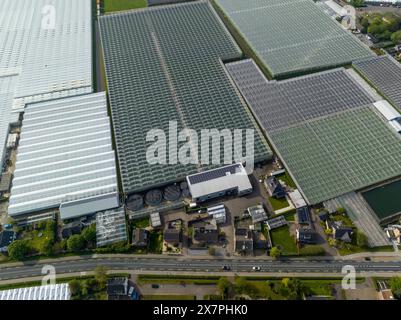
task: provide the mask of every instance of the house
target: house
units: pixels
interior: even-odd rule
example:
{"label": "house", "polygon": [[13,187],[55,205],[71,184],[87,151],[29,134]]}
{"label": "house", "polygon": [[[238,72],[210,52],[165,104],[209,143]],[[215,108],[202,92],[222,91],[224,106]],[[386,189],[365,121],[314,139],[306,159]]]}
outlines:
{"label": "house", "polygon": [[180,229],[172,228],[166,228],[164,232],[164,241],[170,244],[174,245],[178,245],[181,241],[181,231]]}
{"label": "house", "polygon": [[323,222],[327,221],[329,217],[329,215],[328,211],[324,210],[323,210],[319,212],[319,219]]}
{"label": "house", "polygon": [[219,231],[217,226],[217,222],[213,219],[209,221],[200,221],[193,224],[193,237],[192,241],[195,246],[204,246],[212,244],[217,244],[219,240]]}
{"label": "house", "polygon": [[108,300],[130,300],[130,298],[128,295],[129,283],[127,278],[115,278],[107,280],[106,289]]}
{"label": "house", "polygon": [[235,231],[235,250],[236,252],[244,255],[248,255],[253,254],[254,247],[254,243],[252,231],[246,228],[236,228]]}
{"label": "house", "polygon": [[149,242],[149,231],[145,229],[141,228],[137,228],[133,230],[132,239],[132,245],[136,247],[147,247]]}
{"label": "house", "polygon": [[253,243],[254,249],[259,250],[266,250],[271,247],[271,244],[262,232],[254,231],[253,234]]}
{"label": "house", "polygon": [[250,207],[247,209],[250,216],[251,216],[253,224],[264,221],[268,219],[267,214],[265,210],[262,205],[258,205],[256,206]]}
{"label": "house", "polygon": [[334,239],[349,243],[352,241],[353,230],[349,227],[344,227],[335,225],[332,227],[333,231],[333,235]]}
{"label": "house", "polygon": [[311,223],[311,217],[309,209],[307,206],[303,206],[305,207],[297,208],[296,211],[296,215],[297,223],[299,224],[310,225]]}
{"label": "house", "polygon": [[61,232],[63,240],[64,239],[66,239],[73,235],[78,234],[80,234],[83,228],[83,225],[81,221],[74,221],[67,224],[64,224],[64,225]]}
{"label": "house", "polygon": [[0,252],[7,252],[8,246],[16,239],[16,235],[14,231],[11,231],[5,230],[1,232],[0,233]]}
{"label": "house", "polygon": [[315,244],[317,239],[315,231],[309,228],[308,228],[301,227],[296,229],[296,238],[298,243],[303,244]]}
{"label": "house", "polygon": [[285,189],[277,179],[275,176],[269,176],[265,181],[265,186],[270,196],[276,198],[284,198],[286,195]]}
{"label": "house", "polygon": [[287,222],[284,216],[282,215],[268,220],[265,222],[269,230],[275,229],[280,227],[288,225],[287,224]]}

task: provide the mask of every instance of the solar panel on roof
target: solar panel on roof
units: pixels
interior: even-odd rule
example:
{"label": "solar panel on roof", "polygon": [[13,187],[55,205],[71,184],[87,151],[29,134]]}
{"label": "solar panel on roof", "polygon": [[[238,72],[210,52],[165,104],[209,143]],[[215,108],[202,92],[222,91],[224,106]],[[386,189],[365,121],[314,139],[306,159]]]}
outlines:
{"label": "solar panel on roof", "polygon": [[222,168],[215,169],[197,174],[189,176],[188,177],[189,180],[191,184],[195,184],[212,180],[220,178],[226,176],[230,174],[235,174],[241,171],[241,167],[239,164],[235,164],[230,166],[226,166]]}

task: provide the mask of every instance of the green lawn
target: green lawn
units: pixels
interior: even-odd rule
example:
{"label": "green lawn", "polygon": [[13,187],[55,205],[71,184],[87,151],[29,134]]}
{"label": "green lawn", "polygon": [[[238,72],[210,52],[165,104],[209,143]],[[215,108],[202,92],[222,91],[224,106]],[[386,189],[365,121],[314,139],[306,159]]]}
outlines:
{"label": "green lawn", "polygon": [[273,208],[273,210],[277,210],[288,207],[289,205],[288,201],[284,198],[277,199],[272,197],[269,197],[268,199]]}
{"label": "green lawn", "polygon": [[284,226],[270,231],[270,235],[272,240],[273,246],[277,246],[281,249],[283,254],[286,255],[293,255],[298,253],[298,252],[294,237],[290,235],[288,226]]}
{"label": "green lawn", "polygon": [[196,300],[196,296],[194,295],[144,295],[143,297],[142,295],[142,300]]}
{"label": "green lawn", "polygon": [[220,278],[216,276],[209,276],[211,277],[203,276],[174,276],[154,275],[138,275],[138,283],[144,284],[147,283],[153,283],[176,284],[180,284],[184,283],[189,284],[195,284],[199,285],[208,284],[216,284]]}
{"label": "green lawn", "polygon": [[104,9],[106,13],[110,12],[127,10],[141,8],[147,7],[147,0],[104,0]]}
{"label": "green lawn", "polygon": [[280,175],[277,176],[277,179],[280,180],[284,181],[286,185],[292,188],[297,188],[293,180],[290,175],[289,175],[287,171],[284,174]]}
{"label": "green lawn", "polygon": [[147,217],[145,217],[140,219],[134,220],[131,222],[131,226],[137,228],[146,228],[150,226],[149,218]]}
{"label": "green lawn", "polygon": [[149,238],[150,236],[149,252],[152,253],[162,253],[163,239],[163,233],[161,232],[151,232]]}

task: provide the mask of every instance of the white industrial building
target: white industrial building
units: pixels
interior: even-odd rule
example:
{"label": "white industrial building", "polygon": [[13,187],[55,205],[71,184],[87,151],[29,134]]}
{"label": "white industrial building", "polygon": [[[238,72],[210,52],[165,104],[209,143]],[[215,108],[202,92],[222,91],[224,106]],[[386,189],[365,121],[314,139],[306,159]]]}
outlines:
{"label": "white industrial building", "polygon": [[253,189],[245,169],[241,163],[238,163],[218,168],[187,176],[187,183],[194,202],[202,202],[214,198],[227,195],[236,195],[241,196],[252,192]]}
{"label": "white industrial building", "polygon": [[70,300],[71,296],[69,286],[66,282],[61,284],[47,285],[24,288],[20,288],[0,291],[0,301],[13,300]]}
{"label": "white industrial building", "polygon": [[390,103],[385,100],[381,100],[374,103],[375,108],[376,108],[383,117],[384,119],[388,121],[389,125],[396,131],[401,134],[401,115]]}
{"label": "white industrial building", "polygon": [[92,19],[91,0],[2,0],[0,11],[0,153],[0,169],[5,158],[5,148],[10,125],[18,123],[20,114],[27,103],[36,102],[93,92],[92,83]]}
{"label": "white industrial building", "polygon": [[110,122],[107,111],[106,94],[102,92],[32,104],[28,105],[25,111],[21,134],[8,211],[10,216],[15,217],[26,214],[59,207],[62,220],[73,218],[118,207],[119,203],[116,169],[115,154],[112,148],[112,142]]}

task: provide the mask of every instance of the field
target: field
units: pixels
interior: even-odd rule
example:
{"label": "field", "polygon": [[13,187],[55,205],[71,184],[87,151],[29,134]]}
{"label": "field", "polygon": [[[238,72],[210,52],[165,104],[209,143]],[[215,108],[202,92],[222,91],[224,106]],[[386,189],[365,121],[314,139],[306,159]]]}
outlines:
{"label": "field", "polygon": [[104,9],[106,13],[111,12],[127,10],[141,8],[147,7],[147,0],[104,0]]}

